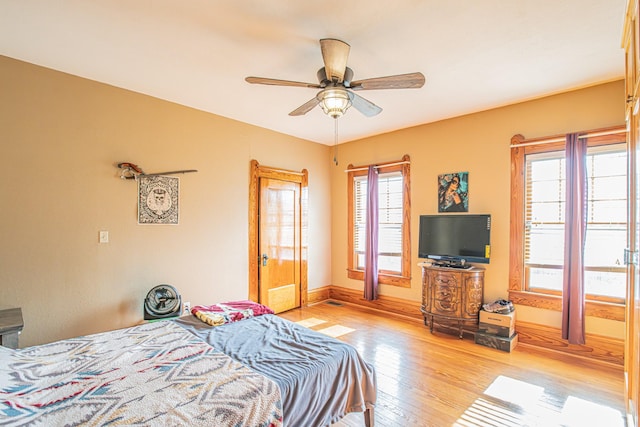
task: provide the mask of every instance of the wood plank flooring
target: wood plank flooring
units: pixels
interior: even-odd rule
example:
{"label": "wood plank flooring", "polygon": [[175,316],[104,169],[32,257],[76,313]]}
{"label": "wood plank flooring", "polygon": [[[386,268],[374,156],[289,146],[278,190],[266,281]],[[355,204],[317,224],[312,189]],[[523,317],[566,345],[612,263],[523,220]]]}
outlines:
{"label": "wood plank flooring", "polygon": [[[421,321],[346,304],[342,305],[327,301],[305,308],[292,310],[279,315],[289,320],[310,322],[312,329],[335,333],[338,338],[353,345],[367,361],[376,367],[378,395],[375,411],[375,427],[442,426],[472,427],[481,426],[503,427],[522,426],[588,426],[624,427],[623,369],[519,346],[510,354],[478,345],[467,335],[463,340],[441,331],[431,334]],[[362,413],[353,413],[342,419],[334,427],[359,427],[364,425]]]}

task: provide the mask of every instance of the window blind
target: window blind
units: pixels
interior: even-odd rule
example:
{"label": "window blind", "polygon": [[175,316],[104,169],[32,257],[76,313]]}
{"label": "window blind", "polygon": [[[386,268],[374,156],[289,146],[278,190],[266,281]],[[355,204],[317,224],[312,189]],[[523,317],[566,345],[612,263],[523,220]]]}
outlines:
{"label": "window blind", "polygon": [[[379,262],[379,270],[397,273],[401,273],[402,269],[401,261],[402,257],[403,189],[403,178],[401,172],[380,173],[378,178],[379,194]],[[354,179],[354,248],[356,259],[356,268],[364,269],[364,256],[366,220],[367,188],[367,176],[359,176]]]}

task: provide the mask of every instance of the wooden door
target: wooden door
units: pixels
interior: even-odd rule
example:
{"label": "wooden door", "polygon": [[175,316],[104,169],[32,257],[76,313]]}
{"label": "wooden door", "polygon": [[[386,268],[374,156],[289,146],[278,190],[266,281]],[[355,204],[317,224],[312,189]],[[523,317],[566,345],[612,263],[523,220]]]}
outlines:
{"label": "wooden door", "polygon": [[306,305],[308,292],[307,285],[307,220],[308,174],[305,169],[300,172],[283,170],[259,165],[256,160],[251,160],[251,167],[249,210],[249,299],[262,303],[279,312]]}
{"label": "wooden door", "polygon": [[627,268],[626,319],[625,348],[625,392],[627,407],[628,423],[629,427],[638,427],[640,393],[640,267],[638,263],[640,236],[640,210],[638,204],[640,200],[640,169],[639,165],[640,157],[638,150],[640,149],[639,139],[640,121],[636,112],[631,114],[628,138],[628,232],[628,248],[625,257]]}
{"label": "wooden door", "polygon": [[634,122],[634,141],[630,148],[629,152],[634,152],[630,160],[635,166],[629,170],[632,174],[630,179],[633,195],[629,202],[633,207],[630,211],[634,218],[629,224],[631,238],[630,245],[633,260],[628,266],[627,308],[626,313],[626,349],[625,354],[627,398],[628,413],[631,418],[629,426],[638,426],[640,415],[640,267],[638,263],[638,257],[640,253],[640,209],[638,205],[640,201],[640,152],[639,135],[640,121],[636,112]]}
{"label": "wooden door", "polygon": [[270,307],[277,313],[289,310],[300,306],[300,225],[301,221],[300,210],[300,184],[298,183],[266,178],[260,178],[259,213],[259,246],[260,250],[259,285],[259,292],[260,302]]}
{"label": "wooden door", "polygon": [[640,45],[639,41],[640,31],[640,13],[637,0],[628,0],[627,6],[623,39],[623,45],[625,49],[625,85],[626,111],[628,152],[628,247],[626,257],[627,269],[626,318],[625,349],[625,395],[627,414],[627,426],[632,427],[638,427],[640,415],[640,268],[638,261],[640,250],[640,102]]}
{"label": "wooden door", "polygon": [[628,214],[628,253],[626,254],[627,272],[625,355],[625,392],[627,403],[628,425],[632,427],[638,427],[640,393],[640,267],[637,262],[640,252],[640,210],[639,206],[640,198],[640,156],[638,150],[640,150],[640,119],[638,115],[638,100],[630,113],[630,123],[628,138]]}

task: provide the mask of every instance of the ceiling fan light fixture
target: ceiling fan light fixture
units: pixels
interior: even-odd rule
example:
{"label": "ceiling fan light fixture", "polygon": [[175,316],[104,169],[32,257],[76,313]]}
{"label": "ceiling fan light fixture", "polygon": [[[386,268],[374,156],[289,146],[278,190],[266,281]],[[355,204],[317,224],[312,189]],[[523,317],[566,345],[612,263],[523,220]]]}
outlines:
{"label": "ceiling fan light fixture", "polygon": [[320,100],[320,105],[326,115],[327,114],[335,119],[342,116],[352,104],[351,99],[348,93],[344,88],[338,87],[326,89],[319,94]]}

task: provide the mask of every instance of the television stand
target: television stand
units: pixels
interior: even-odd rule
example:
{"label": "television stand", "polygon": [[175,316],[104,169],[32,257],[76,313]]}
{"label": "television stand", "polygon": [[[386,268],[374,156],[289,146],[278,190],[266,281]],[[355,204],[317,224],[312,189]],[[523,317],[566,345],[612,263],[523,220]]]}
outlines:
{"label": "television stand", "polygon": [[422,271],[422,298],[421,311],[423,315],[425,326],[429,326],[432,334],[436,322],[444,326],[453,326],[457,327],[459,338],[463,338],[463,327],[468,325],[472,327],[471,331],[475,332],[479,319],[479,312],[483,302],[484,272],[483,268],[472,266],[461,268],[449,266],[442,267],[427,263],[421,263]]}

